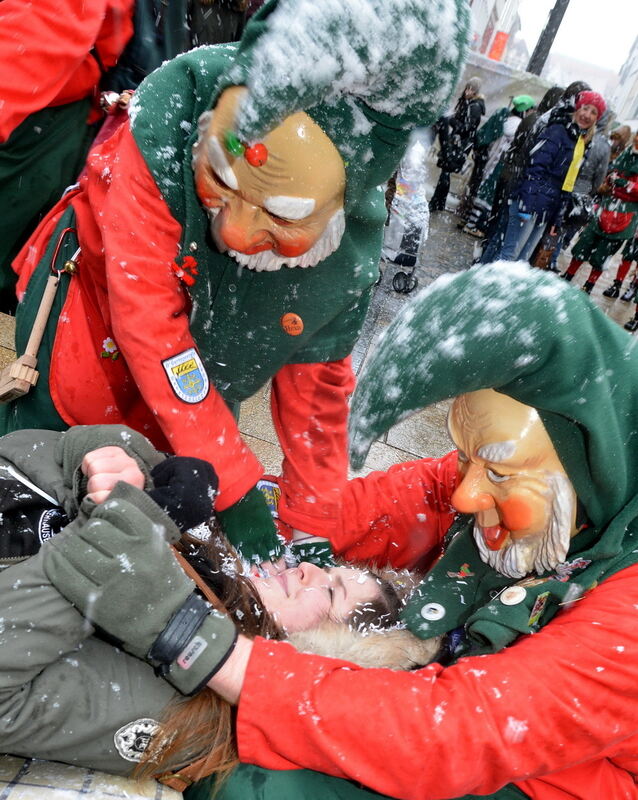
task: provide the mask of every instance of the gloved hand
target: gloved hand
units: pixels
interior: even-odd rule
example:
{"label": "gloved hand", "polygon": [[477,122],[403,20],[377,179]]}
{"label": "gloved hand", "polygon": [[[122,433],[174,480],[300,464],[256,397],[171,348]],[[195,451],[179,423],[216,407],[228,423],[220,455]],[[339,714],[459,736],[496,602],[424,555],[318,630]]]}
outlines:
{"label": "gloved hand", "polygon": [[234,547],[240,552],[241,556],[247,560],[258,564],[264,561],[275,561],[282,553],[282,547],[270,509],[263,494],[258,488],[254,487],[245,494],[237,503],[222,511],[218,511],[217,515],[224,533]]}
{"label": "gloved hand", "polygon": [[213,505],[218,483],[217,475],[211,465],[206,461],[196,458],[172,456],[167,458],[152,469],[151,476],[155,487],[147,492],[153,499],[171,518],[183,532],[207,521],[213,516]]}
{"label": "gloved hand", "polygon": [[120,641],[126,651],[152,664],[163,677],[183,694],[192,694],[202,688],[227,659],[236,642],[236,629],[227,616],[215,610],[194,591],[195,585],[182,571],[169,545],[179,538],[179,530],[145,493],[127,484],[118,483],[106,502],[94,509],[88,522],[77,520],[43,546],[43,561],[45,574],[58,591],[78,608],[89,621]]}
{"label": "gloved hand", "polygon": [[302,562],[308,562],[321,567],[326,567],[335,566],[336,563],[330,541],[325,538],[308,535],[301,538],[293,539],[286,548],[285,554],[285,558],[287,566],[292,567],[297,565]]}

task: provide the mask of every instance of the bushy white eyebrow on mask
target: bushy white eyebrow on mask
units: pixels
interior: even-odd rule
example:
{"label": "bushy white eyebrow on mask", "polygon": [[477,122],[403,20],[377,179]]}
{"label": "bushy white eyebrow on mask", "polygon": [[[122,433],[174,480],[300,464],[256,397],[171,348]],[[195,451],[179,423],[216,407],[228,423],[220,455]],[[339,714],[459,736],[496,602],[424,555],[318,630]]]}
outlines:
{"label": "bushy white eyebrow on mask", "polygon": [[516,441],[511,440],[487,444],[478,449],[477,454],[483,460],[493,463],[499,463],[508,460],[514,455],[516,448]]}
{"label": "bushy white eyebrow on mask", "polygon": [[226,158],[224,151],[219,141],[216,136],[210,136],[207,141],[207,150],[209,161],[213,169],[227,186],[234,190],[238,190],[238,182],[236,177]]}
{"label": "bushy white eyebrow on mask", "polygon": [[264,207],[271,213],[282,218],[292,220],[300,220],[305,218],[312,214],[315,208],[315,200],[312,198],[305,198],[280,195],[267,197],[264,202]]}

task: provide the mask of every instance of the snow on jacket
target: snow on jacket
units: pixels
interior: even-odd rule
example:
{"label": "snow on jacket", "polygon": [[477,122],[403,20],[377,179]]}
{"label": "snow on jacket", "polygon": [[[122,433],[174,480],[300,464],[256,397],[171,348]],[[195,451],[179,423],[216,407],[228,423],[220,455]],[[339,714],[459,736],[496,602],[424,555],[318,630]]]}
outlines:
{"label": "snow on jacket", "polygon": [[611,147],[607,137],[598,130],[594,135],[574,185],[574,194],[586,194],[592,196],[597,193],[605,178],[610,161]]}
{"label": "snow on jacket", "polygon": [[[42,567],[42,548],[30,558],[5,560],[0,575],[0,602],[3,620],[0,626],[0,752],[59,761],[96,768],[118,774],[130,774],[143,751],[135,748],[136,738],[143,742],[155,729],[164,709],[178,694],[144,662],[95,637],[82,615],[49,583]],[[0,476],[8,469],[50,497],[50,506],[60,507],[70,519],[86,520],[97,507],[89,501],[82,502],[86,483],[78,470],[84,454],[99,447],[118,445],[135,459],[149,481],[150,469],[164,458],[141,435],[120,426],[77,427],[63,434],[49,431],[19,431],[0,438]],[[141,525],[167,524],[167,517],[145,492],[134,493],[139,503],[129,502],[128,514]],[[118,524],[102,504],[99,513],[106,524]],[[44,541],[51,532],[41,528]]]}
{"label": "snow on jacket", "polygon": [[627,240],[632,238],[638,228],[638,152],[628,146],[611,164],[607,180],[612,191],[603,195],[596,218],[591,224],[598,226],[598,233],[602,232],[606,238]]}
{"label": "snow on jacket", "polygon": [[90,96],[98,85],[101,75],[100,61],[105,69],[114,65],[133,31],[132,22],[133,0],[60,0],[54,3],[49,0],[41,0],[35,3],[24,0],[3,0],[0,4],[0,142],[5,141],[16,127],[32,113],[49,106],[58,106]]}
{"label": "snow on jacket", "polygon": [[[338,146],[355,153],[346,166],[346,229],[339,248],[315,268],[256,272],[242,268],[229,256],[210,247],[208,216],[196,197],[191,162],[199,115],[215,102],[221,76],[226,81],[243,50],[228,46],[198,48],[165,64],[140,85],[133,103],[132,122],[91,152],[79,192],[65,197],[38,229],[13,264],[20,275],[18,290],[34,315],[38,300],[38,279],[48,272],[52,241],[67,223],[76,228],[82,253],[54,334],[48,392],[62,424],[123,422],[144,433],[160,448],[209,460],[220,475],[220,492],[215,505],[223,511],[252,488],[262,472],[261,464],[243,441],[227,405],[246,399],[273,377],[273,419],[283,448],[290,487],[280,507],[284,521],[295,527],[319,533],[337,517],[336,502],[316,503],[317,487],[342,483],[346,474],[345,425],[353,378],[348,356],[358,335],[377,273],[385,210],[377,186],[391,174],[404,150],[413,114],[432,116],[430,94],[395,116],[373,110],[350,97],[312,107],[310,115],[341,130]],[[170,381],[173,358],[190,364],[202,390],[196,402],[186,402]],[[413,78],[420,86],[443,66],[412,57]],[[293,337],[282,329],[281,315],[290,311],[303,318],[304,331]],[[194,264],[199,272],[190,289],[181,279]],[[251,22],[243,44],[254,41],[257,22]],[[17,328],[23,340],[27,332],[19,310]],[[418,10],[429,22],[429,10]]]}

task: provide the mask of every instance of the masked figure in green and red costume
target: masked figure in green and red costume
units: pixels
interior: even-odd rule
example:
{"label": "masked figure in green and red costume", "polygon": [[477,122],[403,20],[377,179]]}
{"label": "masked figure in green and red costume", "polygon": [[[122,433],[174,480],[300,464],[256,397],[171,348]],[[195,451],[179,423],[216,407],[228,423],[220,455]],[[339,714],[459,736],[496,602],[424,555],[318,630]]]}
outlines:
{"label": "masked figure in green and red costume", "polygon": [[[324,536],[338,514],[338,488],[346,477],[345,419],[353,380],[349,356],[360,330],[377,269],[385,213],[379,185],[391,174],[402,155],[411,126],[434,121],[452,93],[466,47],[467,13],[463,0],[446,0],[435,9],[413,0],[316,4],[307,0],[272,0],[255,15],[240,44],[201,48],[170,61],[143,82],[130,105],[130,122],[93,151],[78,190],[64,198],[39,227],[15,263],[22,298],[17,321],[17,350],[22,353],[57,248],[56,269],[75,253],[78,269],[73,277],[64,276],[39,356],[40,381],[35,390],[9,407],[4,431],[26,427],[62,428],[79,423],[124,422],[147,435],[159,448],[209,459],[221,477],[217,504],[228,532],[247,557],[264,558],[278,554],[270,513],[255,487],[263,468],[240,437],[231,410],[273,377],[272,416],[285,455],[280,518],[292,528]],[[413,31],[409,51],[400,46],[405,24]],[[319,502],[319,487],[336,487]]]}
{"label": "masked figure in green and red costume", "polygon": [[[638,133],[633,138],[631,146],[626,148],[610,165],[609,173],[603,185],[605,192],[596,215],[590,222],[572,248],[572,260],[562,277],[570,282],[586,260],[591,264],[591,271],[583,287],[585,291],[591,292],[602,273],[607,259],[619,251],[626,242],[632,239],[638,228]],[[638,323],[628,330],[636,330]],[[623,283],[621,278],[618,287]]]}
{"label": "masked figure in green and red costume", "polygon": [[[237,651],[209,685],[238,701],[238,739],[240,759],[278,772],[242,765],[234,779],[286,798],[315,786],[314,796],[339,796],[337,782],[316,773],[347,777],[386,796],[416,800],[427,798],[573,800],[636,798],[638,740],[636,671],[638,647],[635,619],[638,600],[638,473],[635,467],[637,364],[631,337],[598,310],[583,293],[570,292],[557,278],[519,264],[497,265],[438,280],[394,320],[361,377],[353,399],[350,431],[355,466],[361,463],[372,441],[398,420],[432,402],[455,396],[448,423],[457,451],[439,459],[424,459],[350,482],[345,492],[343,522],[335,550],[372,558],[431,564],[404,614],[405,623],[420,637],[444,636],[444,646],[433,664],[410,674],[368,670],[291,651],[278,643],[239,641]],[[369,798],[369,793],[352,789],[348,797]]]}

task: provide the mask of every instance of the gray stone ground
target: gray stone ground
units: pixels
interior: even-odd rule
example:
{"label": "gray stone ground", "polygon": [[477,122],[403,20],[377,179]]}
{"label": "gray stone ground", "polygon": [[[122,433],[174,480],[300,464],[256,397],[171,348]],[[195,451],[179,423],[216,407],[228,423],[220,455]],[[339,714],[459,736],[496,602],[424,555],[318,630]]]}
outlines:
{"label": "gray stone ground", "polygon": [[[361,336],[353,352],[353,363],[357,373],[374,348],[379,335],[404,305],[412,301],[419,290],[445,272],[456,272],[470,267],[475,240],[457,229],[459,218],[447,211],[433,215],[430,222],[429,238],[422,248],[420,261],[415,272],[419,287],[411,294],[397,294],[392,287],[392,278],[400,268],[382,262],[382,279],[377,286]],[[439,403],[402,422],[373,444],[365,466],[359,474],[365,474],[376,469],[386,469],[395,463],[420,457],[442,455],[452,447],[445,426],[447,403]],[[240,418],[240,429],[251,447],[260,458],[268,472],[279,473],[281,454],[270,418],[268,395],[270,389],[266,387],[242,406]],[[619,300],[612,301],[602,296],[602,292],[610,283],[615,274],[615,267],[620,259],[616,256],[607,273],[602,276],[594,290],[593,299],[608,314],[622,325],[633,314],[634,306]],[[0,368],[13,358],[13,318],[0,314]],[[572,285],[575,291],[587,278],[589,267],[584,265]],[[562,253],[560,265],[563,270],[569,262],[569,255]]]}

